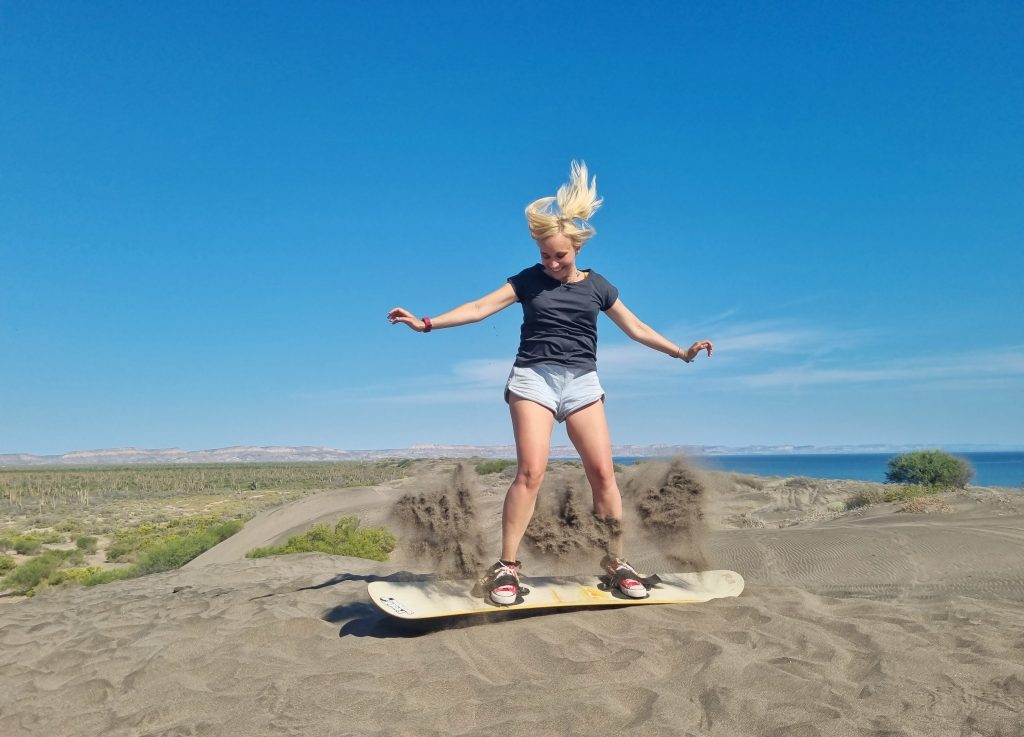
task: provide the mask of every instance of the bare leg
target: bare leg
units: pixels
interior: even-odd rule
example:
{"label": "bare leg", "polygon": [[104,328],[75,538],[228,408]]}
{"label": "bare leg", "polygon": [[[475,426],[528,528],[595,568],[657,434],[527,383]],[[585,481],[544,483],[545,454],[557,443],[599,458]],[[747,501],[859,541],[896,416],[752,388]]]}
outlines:
{"label": "bare leg", "polygon": [[609,555],[620,558],[623,554],[623,544],[621,528],[622,512],[622,500],[614,472],[610,435],[605,414],[603,401],[598,401],[571,414],[566,420],[567,431],[571,441],[581,457],[586,475],[592,490],[595,515],[610,521]]}
{"label": "bare leg", "polygon": [[550,439],[554,421],[553,413],[541,405],[511,394],[509,403],[517,449],[518,472],[505,497],[502,521],[502,560],[517,560],[518,549],[534,511],[539,490],[545,474],[550,448]]}

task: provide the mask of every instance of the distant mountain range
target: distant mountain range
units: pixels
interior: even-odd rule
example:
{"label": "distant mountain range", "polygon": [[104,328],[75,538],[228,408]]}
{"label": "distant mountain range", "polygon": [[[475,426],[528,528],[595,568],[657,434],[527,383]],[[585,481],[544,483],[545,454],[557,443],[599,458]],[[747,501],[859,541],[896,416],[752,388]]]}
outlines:
{"label": "distant mountain range", "polygon": [[[420,444],[400,449],[362,450],[345,450],[312,446],[291,447],[281,446],[238,446],[216,449],[190,451],[179,448],[157,449],[122,448],[74,451],[57,455],[0,454],[0,467],[58,465],[69,466],[151,464],[344,461],[375,460],[391,458],[515,458],[515,446],[484,446]],[[615,457],[669,457],[677,455],[766,455],[789,454],[898,453],[937,447],[924,445],[906,446],[880,445],[820,446],[798,446],[792,445],[728,447],[724,446],[638,445],[619,445],[612,448]],[[991,445],[961,445],[957,446],[937,446],[942,449],[969,452],[1020,450],[1015,447]],[[550,456],[557,458],[574,458],[579,457],[571,446],[554,446]]]}

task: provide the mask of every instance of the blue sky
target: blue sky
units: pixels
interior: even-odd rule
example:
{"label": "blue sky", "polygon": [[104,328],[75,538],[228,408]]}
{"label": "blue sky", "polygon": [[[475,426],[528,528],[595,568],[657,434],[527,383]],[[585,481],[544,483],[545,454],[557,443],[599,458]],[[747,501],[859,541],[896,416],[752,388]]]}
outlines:
{"label": "blue sky", "polygon": [[488,292],[537,259],[522,207],[565,181],[571,158],[586,159],[606,200],[579,265],[601,271],[639,317],[679,343],[711,338],[716,356],[686,366],[632,343],[602,317],[599,358],[614,442],[702,444],[1024,444],[1024,6],[1018,3],[619,3],[70,3],[1,1],[0,6],[0,452],[48,453],[118,446],[206,448],[245,444],[394,449],[420,443],[501,444],[513,438],[501,391],[518,342],[519,306],[476,325],[421,336],[384,320],[392,305],[433,315]]}

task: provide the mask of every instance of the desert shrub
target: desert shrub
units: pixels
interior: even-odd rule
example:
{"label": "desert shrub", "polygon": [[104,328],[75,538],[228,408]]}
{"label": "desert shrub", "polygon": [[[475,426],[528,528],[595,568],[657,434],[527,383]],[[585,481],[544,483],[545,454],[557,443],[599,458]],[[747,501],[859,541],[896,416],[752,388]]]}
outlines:
{"label": "desert shrub", "polygon": [[395,536],[384,528],[360,528],[358,518],[354,516],[344,516],[333,526],[326,524],[315,525],[302,535],[291,537],[284,546],[273,548],[258,548],[247,553],[247,557],[256,558],[278,555],[308,552],[316,552],[385,561],[397,544]]}
{"label": "desert shrub", "polygon": [[937,512],[943,513],[952,511],[951,507],[942,499],[938,498],[918,497],[911,500],[904,504],[900,511],[907,513],[920,514],[925,514]]}
{"label": "desert shrub", "polygon": [[47,530],[35,530],[25,533],[24,536],[39,540],[42,544],[48,544],[61,543],[65,541],[65,535],[54,530],[45,529]]}
{"label": "desert shrub", "polygon": [[106,560],[109,562],[117,562],[137,551],[134,547],[124,542],[113,542],[108,548],[106,552]]}
{"label": "desert shrub", "polygon": [[475,469],[477,474],[484,475],[498,473],[506,469],[518,465],[516,460],[498,459],[497,460],[485,461],[476,464]]}
{"label": "desert shrub", "polygon": [[[92,586],[135,577],[137,574],[133,566],[124,568],[108,569],[105,570],[101,569],[84,576],[78,581],[85,586]],[[89,567],[90,572],[95,567]]]}
{"label": "desert shrub", "polygon": [[[46,566],[39,564],[16,581],[22,593],[30,594],[41,585],[53,585],[65,583],[77,583],[89,586],[170,570],[180,567],[241,529],[243,523],[240,519],[202,527],[172,536],[150,545],[133,565],[105,570],[97,566],[60,568],[62,564],[70,563],[80,566],[84,561],[84,549],[65,551],[48,551],[29,563],[52,554],[59,554],[59,558],[48,561]],[[2,581],[6,586],[9,576]],[[26,567],[27,563],[13,573]]]}
{"label": "desert shrub", "polygon": [[853,509],[874,504],[902,501],[908,501],[919,497],[937,494],[943,491],[942,487],[913,484],[907,484],[898,486],[879,489],[870,489],[859,492],[846,503],[846,509]]}
{"label": "desert shrub", "polygon": [[889,469],[886,474],[886,483],[915,484],[953,488],[965,488],[974,474],[974,470],[967,460],[944,452],[936,451],[919,451],[896,456],[888,461]]}
{"label": "desert shrub", "polygon": [[237,532],[243,526],[243,522],[235,520],[193,531],[181,536],[171,538],[148,549],[133,567],[136,575],[144,575],[178,568]]}
{"label": "desert shrub", "polygon": [[113,532],[111,544],[106,553],[106,560],[112,562],[136,562],[148,551],[167,542],[201,533],[211,528],[226,523],[222,518],[207,516],[194,516],[157,523],[147,523],[130,528]]}
{"label": "desert shrub", "polygon": [[55,585],[68,582],[75,583],[81,583],[103,572],[102,568],[98,566],[89,566],[87,567],[76,567],[57,570],[48,577],[47,582],[48,585]]}
{"label": "desert shrub", "polygon": [[40,552],[42,545],[41,540],[31,536],[23,535],[17,537],[13,542],[13,548],[19,555],[34,555]]}
{"label": "desert shrub", "polygon": [[74,565],[82,565],[85,561],[85,552],[76,548],[75,549],[64,551],[66,563]]}
{"label": "desert shrub", "polygon": [[17,565],[16,561],[11,556],[4,554],[0,554],[0,574],[4,574],[14,569]]}
{"label": "desert shrub", "polygon": [[808,477],[800,476],[789,478],[784,482],[784,487],[788,489],[801,490],[812,489],[816,487],[817,483]]}
{"label": "desert shrub", "polygon": [[50,576],[56,572],[68,557],[68,551],[49,550],[29,560],[8,573],[0,582],[0,586],[17,594],[31,595],[36,587],[45,582]]}
{"label": "desert shrub", "polygon": [[14,532],[10,532],[0,535],[0,552],[13,550],[22,555],[34,555],[39,553],[44,544],[63,542],[63,536],[53,531],[39,531],[21,534]]}
{"label": "desert shrub", "polygon": [[76,547],[85,553],[90,554],[95,552],[97,548],[97,538],[93,536],[81,535],[75,541]]}
{"label": "desert shrub", "polygon": [[67,519],[54,525],[55,530],[66,533],[79,532],[83,529],[83,523],[77,519]]}

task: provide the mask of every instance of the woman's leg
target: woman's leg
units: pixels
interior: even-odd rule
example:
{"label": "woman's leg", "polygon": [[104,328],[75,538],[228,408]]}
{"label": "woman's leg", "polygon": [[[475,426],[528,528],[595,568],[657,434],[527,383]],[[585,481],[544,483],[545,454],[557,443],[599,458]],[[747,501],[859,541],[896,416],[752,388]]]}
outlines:
{"label": "woman's leg", "polygon": [[545,474],[550,448],[550,439],[555,417],[549,409],[535,402],[511,394],[509,401],[517,452],[518,472],[505,497],[502,522],[502,560],[516,560],[519,546],[534,511],[539,490]]}
{"label": "woman's leg", "polygon": [[569,415],[565,420],[569,438],[580,455],[588,481],[592,489],[594,509],[596,515],[610,522],[609,554],[614,557],[623,557],[621,528],[622,501],[614,471],[610,435],[605,414],[603,401],[597,401]]}

